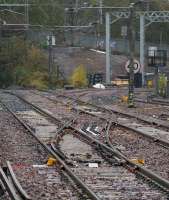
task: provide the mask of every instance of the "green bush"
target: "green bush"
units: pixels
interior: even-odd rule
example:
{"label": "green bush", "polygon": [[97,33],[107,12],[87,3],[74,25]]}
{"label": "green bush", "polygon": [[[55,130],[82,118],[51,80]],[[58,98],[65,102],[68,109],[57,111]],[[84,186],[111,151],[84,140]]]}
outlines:
{"label": "green bush", "polygon": [[164,74],[160,74],[159,77],[158,83],[159,95],[163,97],[166,97],[167,93],[167,80],[168,82],[166,75]]}
{"label": "green bush", "polygon": [[48,59],[46,54],[40,49],[35,45],[31,44],[29,41],[25,41],[24,38],[14,37],[8,39],[8,41],[3,41],[1,45],[0,58],[0,87],[6,87],[13,84],[21,86],[29,87],[46,88],[48,87],[48,80],[47,73]]}
{"label": "green bush", "polygon": [[33,88],[40,89],[47,89],[48,87],[48,80],[47,82],[48,75],[43,72],[37,71],[35,73],[34,71],[28,79],[27,78],[28,84],[28,86]]}
{"label": "green bush", "polygon": [[25,82],[25,81],[28,77],[30,72],[27,70],[29,69],[27,69],[22,66],[17,66],[14,72],[14,77],[16,86],[17,85],[24,86]]}
{"label": "green bush", "polygon": [[13,84],[14,81],[13,76],[11,72],[11,70],[9,66],[3,67],[5,66],[0,66],[0,86],[3,88],[7,87]]}
{"label": "green bush", "polygon": [[[36,45],[24,40],[24,38],[13,37],[13,38],[8,39],[8,41],[2,41],[0,55],[0,87],[6,87],[11,85],[14,84],[19,86],[30,87],[41,89],[45,89],[49,87],[48,66],[48,55]],[[53,66],[53,70],[50,83],[50,87],[56,88],[55,87],[63,86],[65,81],[63,77],[60,78],[59,67],[57,67]]]}

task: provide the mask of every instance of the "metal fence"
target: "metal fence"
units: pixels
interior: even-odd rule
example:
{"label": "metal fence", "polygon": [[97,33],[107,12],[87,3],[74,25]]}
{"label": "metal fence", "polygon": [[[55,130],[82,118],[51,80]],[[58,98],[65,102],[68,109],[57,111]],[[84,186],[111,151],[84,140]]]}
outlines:
{"label": "metal fence", "polygon": [[[56,33],[54,34],[56,38],[56,47],[59,46],[73,46],[71,45],[78,47],[95,48],[94,49],[98,48],[102,50],[105,50],[105,37],[103,36],[99,37],[99,38],[93,35],[89,35],[78,33],[80,32],[74,32],[68,31],[65,33]],[[122,39],[114,38],[113,40],[112,38],[110,43],[112,52],[116,53],[128,55],[129,53],[129,41],[126,39]],[[36,31],[29,31],[29,38],[32,40],[37,41],[42,44],[47,44],[47,36],[52,33],[45,31],[47,32],[41,31],[42,32]],[[148,51],[148,47],[152,46],[156,46],[158,49],[167,50],[168,53],[169,51],[169,44],[151,43],[147,42],[145,46],[145,56],[147,56]],[[136,41],[135,44],[135,52],[137,56],[140,54],[140,41]]]}

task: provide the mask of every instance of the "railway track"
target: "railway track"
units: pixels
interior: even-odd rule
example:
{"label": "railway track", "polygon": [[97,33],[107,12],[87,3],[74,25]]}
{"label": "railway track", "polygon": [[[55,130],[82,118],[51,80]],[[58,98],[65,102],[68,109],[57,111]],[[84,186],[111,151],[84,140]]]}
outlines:
{"label": "railway track", "polygon": [[[112,110],[107,108],[102,107],[86,102],[79,100],[81,99],[76,99],[61,95],[57,96],[50,93],[43,93],[35,92],[37,93],[33,94],[30,92],[27,93],[27,95],[25,91],[24,94],[25,96],[28,100],[36,96],[36,98],[34,101],[35,105],[42,98],[46,98],[48,99],[43,101],[45,102],[46,101],[48,105],[48,110],[56,114],[57,117],[61,117],[62,120],[67,120],[66,117],[71,115],[72,119],[74,114],[75,116],[75,112],[72,112],[72,107],[74,111],[81,113],[85,113],[89,116],[93,116],[105,121],[105,120],[109,121],[111,119],[113,123],[115,123],[122,127],[123,127],[156,140],[160,140],[164,145],[168,145],[169,139],[168,131],[169,129],[169,125],[167,121],[153,118],[146,115],[137,115],[125,112],[125,111]],[[41,103],[41,107],[46,106],[45,103]],[[57,115],[58,110],[59,110],[59,114]],[[62,115],[63,117],[60,116]]]}
{"label": "railway track", "polygon": [[[114,105],[117,111],[117,109],[116,105],[123,108],[126,112],[126,113],[131,112],[131,109],[128,109],[125,104],[121,102],[122,94],[123,96],[127,95],[126,91],[128,90],[123,88],[122,89],[118,88],[112,88],[104,91],[95,89],[95,90],[88,89],[84,91],[75,91],[71,91],[71,93],[68,91],[62,92],[65,96],[76,99],[79,99],[83,101],[87,101],[93,103],[91,104],[96,104],[101,106],[105,105],[110,106]],[[155,120],[160,119],[158,120],[168,121],[169,117],[168,113],[169,109],[169,102],[166,102],[168,101],[164,99],[152,98],[148,98],[147,100],[147,93],[145,96],[145,93],[150,92],[151,94],[151,90],[146,91],[146,90],[140,91],[142,90],[137,90],[135,93],[136,96],[135,99],[136,108],[134,109],[134,113],[137,117],[138,114],[147,115],[155,119]]]}
{"label": "railway track", "polygon": [[1,193],[1,197],[6,199],[19,200],[30,200],[32,199],[25,191],[22,187],[18,180],[17,179],[11,164],[8,160],[5,168],[0,167],[0,177]]}
{"label": "railway track", "polygon": [[[113,124],[112,127],[109,131],[109,137],[111,137],[112,142],[113,146],[115,146],[126,155],[130,159],[134,158],[142,160],[145,160],[145,166],[153,171],[154,171],[161,176],[167,179],[169,179],[169,172],[168,170],[169,160],[167,159],[169,155],[169,143],[165,141],[161,140],[157,140],[157,139],[153,137],[148,137],[148,139],[146,134],[141,134],[141,135],[134,132],[134,130],[131,131],[128,126],[126,131],[126,127],[120,127]],[[97,135],[101,141],[106,142],[107,142],[107,137],[105,137],[105,132],[103,132],[104,126],[100,127],[100,131],[94,131],[94,129],[91,124],[90,121],[94,121],[94,119],[93,118],[89,118],[89,115],[84,116],[84,112],[83,115],[78,118],[75,123],[78,125],[82,123],[82,124],[86,124],[86,131],[91,135],[95,136]],[[101,119],[93,126],[98,128],[102,123]],[[79,126],[80,129],[84,128],[81,126]],[[168,132],[166,132],[166,135],[168,135]],[[163,163],[163,165],[160,164]]]}
{"label": "railway track", "polygon": [[[132,170],[136,168],[138,170],[136,170],[138,174],[150,175],[149,177],[151,181],[152,179],[160,184],[162,183],[163,186],[166,186],[167,182],[149,171],[148,171],[145,169],[139,166],[134,164],[127,159],[125,157],[125,163],[127,163],[127,166],[130,166]],[[121,159],[123,158],[124,160],[124,155],[120,153],[120,154],[115,151],[117,150],[112,151],[112,149],[108,148],[109,147],[103,145],[104,144],[101,144],[97,141],[94,140],[95,141],[97,145],[95,146],[101,145],[101,147],[110,153],[110,155],[114,155],[114,154]],[[86,133],[84,134],[82,130],[82,133],[81,133],[83,137],[86,136],[88,140],[91,140],[93,145],[94,142],[93,141],[93,138],[89,137],[88,137]],[[39,109],[39,113],[43,113],[44,114],[41,109],[40,111]],[[55,120],[55,117],[51,117],[51,119]],[[48,117],[51,116],[48,111]],[[75,132],[75,130],[79,132],[79,130],[74,129]],[[39,100],[40,99],[36,100],[39,101]],[[14,102],[14,100],[11,101]],[[47,114],[46,112],[45,114]],[[33,126],[32,128],[34,128]],[[9,99],[9,96],[8,97]],[[9,107],[9,104],[8,105]]]}
{"label": "railway track", "polygon": [[[128,94],[128,90],[127,88],[113,87],[112,88],[108,88],[104,90],[102,89],[87,89],[66,91],[60,90],[62,91],[57,91],[57,94],[62,94],[68,97],[75,98],[79,99],[79,98],[83,101],[88,101],[94,104],[100,105],[107,104],[107,105],[118,104],[122,97],[123,96],[127,96]],[[137,101],[138,97],[140,100],[140,98],[142,99],[147,97],[147,93],[149,93],[149,96],[152,92],[152,90],[143,89],[145,90],[136,89],[138,90],[135,90],[135,100]],[[42,92],[44,92],[43,90]]]}
{"label": "railway track", "polygon": [[151,170],[167,180],[169,180],[169,173],[168,169],[169,163],[168,156],[169,158],[169,146],[164,146],[158,142],[154,141],[153,139],[149,139],[134,132],[132,132],[123,128],[113,126],[109,128],[108,137],[111,144],[111,146],[115,146],[125,155],[130,159],[132,160],[133,159],[140,160],[141,163],[147,168]]}
{"label": "railway track", "polygon": [[159,98],[153,97],[151,97],[147,99],[138,99],[137,97],[136,101],[139,102],[150,104],[160,105],[165,106],[169,106],[169,101],[166,99]]}
{"label": "railway track", "polygon": [[[22,124],[19,124],[15,119],[14,121],[13,115],[18,121],[21,114],[16,115],[12,111],[13,116],[12,116],[4,110],[0,112],[1,117],[0,126],[3,131],[1,134],[1,158],[0,160],[3,166],[6,167],[5,163],[5,159],[7,158],[12,161],[11,164],[13,170],[18,180],[21,184],[25,191],[35,200],[39,199],[43,200],[50,199],[61,199],[65,200],[69,199],[73,200],[84,199],[98,199],[94,193],[77,177],[59,156],[37,137],[34,135],[33,126],[29,126],[19,121]],[[21,112],[22,111],[24,112],[29,110],[29,106],[21,104],[19,105],[19,101],[15,101],[12,98],[13,104],[8,100],[8,107],[13,110]],[[49,157],[55,158],[58,163],[54,166],[48,167],[46,163]],[[7,126],[9,127],[7,132]],[[1,122],[4,120],[4,123]],[[20,200],[19,198],[16,200]]]}
{"label": "railway track", "polygon": [[139,110],[143,113],[147,113],[147,115],[150,115],[155,117],[155,118],[163,120],[168,122],[169,121],[169,117],[168,113],[169,109],[169,102],[168,102],[164,100],[163,101],[156,99],[149,99],[151,100],[143,99],[136,99],[136,102],[138,102],[140,107],[142,106],[146,107],[141,111],[141,109]]}
{"label": "railway track", "polygon": [[[131,109],[128,109],[125,104],[122,101],[121,103],[122,93],[124,97],[126,94],[124,89],[123,89],[121,94],[121,90],[116,90],[116,88],[112,89],[114,90],[109,90],[105,91],[100,94],[100,91],[95,90],[86,92],[73,92],[72,94],[68,92],[65,92],[64,95],[73,98],[79,99],[83,101],[87,101],[97,105],[103,106],[104,105],[110,106],[114,105],[117,111],[117,106],[124,108],[122,109],[126,111],[126,113],[131,112]],[[136,106],[134,110],[135,115],[138,115],[138,113],[143,115],[147,115],[154,118],[155,119],[163,120],[164,121],[168,121],[169,117],[168,113],[169,109],[169,101],[165,100],[166,99],[151,98],[147,98],[147,96],[148,95],[139,97],[141,92],[142,91],[139,91],[135,92],[136,97],[135,98],[135,106]],[[150,91],[148,91],[143,91],[143,93],[146,93]]]}
{"label": "railway track", "polygon": [[[145,149],[145,153],[143,152],[141,153],[143,158],[144,157],[149,160],[152,159],[147,157],[146,152],[146,148],[148,151],[150,146],[154,147],[154,154],[152,153],[151,155],[153,159],[153,156],[155,160],[157,160],[156,156],[157,152],[161,155],[163,155],[159,158],[166,157],[167,153],[167,150],[169,146],[168,139],[168,132],[153,128],[148,126],[148,127],[143,124],[141,127],[140,124],[134,124],[134,126],[133,127],[133,123],[128,123],[123,119],[122,123],[118,123],[117,119],[113,121],[112,122],[113,125],[115,122],[118,127],[116,127],[122,129],[121,133],[126,131],[126,134],[122,135],[125,136],[127,141],[131,138],[135,139],[136,143],[130,144],[132,149],[133,149],[135,144],[135,149],[138,149],[139,152],[142,149],[140,148]],[[109,121],[110,119],[110,114],[106,117],[107,118],[103,117],[104,113],[100,113],[99,115],[97,111],[95,115],[93,112],[89,112],[85,110],[80,109],[80,112],[78,116],[74,121],[75,126],[79,128],[80,129],[84,128],[86,125],[86,129],[89,134],[96,135],[100,140],[105,142],[105,126],[106,120]],[[75,113],[69,110],[68,110],[69,114],[72,113],[72,117]],[[54,111],[48,106],[48,109],[52,112]],[[41,101],[39,100],[36,95],[36,99],[39,103]],[[63,120],[65,119],[63,115],[60,119]],[[97,131],[95,131],[95,128],[100,129]],[[66,113],[66,109],[65,108],[64,113]],[[165,159],[166,161],[166,166],[167,164],[167,159]],[[58,110],[54,110],[55,113]],[[118,133],[116,137],[119,137]],[[163,136],[163,139],[161,139],[161,136]],[[152,164],[152,166],[157,166],[153,164]],[[45,104],[42,105],[44,108]],[[148,134],[146,131],[149,130]],[[112,120],[112,116],[111,115],[111,120]],[[47,105],[49,105],[48,101]],[[116,135],[114,134],[114,138]],[[131,158],[134,156],[130,156]],[[55,106],[54,104],[53,107]],[[129,129],[127,130],[124,129]],[[136,141],[141,141],[139,142]],[[161,160],[160,158],[159,161]]]}
{"label": "railway track", "polygon": [[60,94],[54,97],[55,96],[49,93],[46,93],[46,96],[51,98],[51,96],[54,100],[59,101],[59,98],[62,102],[63,100],[63,99],[67,98],[68,103],[75,102],[76,102],[79,104],[84,104],[89,107],[94,108],[103,112],[109,113],[113,113],[117,115],[119,115],[119,117],[123,117],[128,118],[139,121],[141,122],[141,121],[151,125],[153,124],[157,126],[157,127],[161,127],[164,128],[169,129],[169,125],[168,122],[165,121],[154,117],[154,116],[145,115],[145,113],[143,114],[140,112],[135,112],[128,109],[125,110],[120,108],[121,107],[115,106],[111,107],[110,105],[105,105],[99,106],[95,104],[89,102],[83,101],[79,98],[74,98]]}
{"label": "railway track", "polygon": [[[99,148],[94,151],[91,147],[89,139],[87,142],[88,144],[84,143],[84,138],[80,137],[79,139],[79,134],[73,131],[68,129],[68,130],[64,131],[63,135],[57,141],[56,145],[60,145],[58,146],[67,159],[72,161],[72,170],[80,177],[84,180],[86,184],[90,186],[94,192],[96,192],[100,199],[128,199],[132,198],[137,199],[142,199],[142,192],[145,190],[144,194],[145,198],[149,197],[150,199],[153,198],[151,189],[147,187],[144,183],[141,183],[139,179],[136,179],[136,176],[130,172],[131,168],[126,169],[120,165],[120,163],[110,155],[107,153],[103,153]],[[105,156],[107,161],[105,161]],[[104,155],[104,159],[102,158]]]}
{"label": "railway track", "polygon": [[[127,157],[131,158],[140,158],[140,160],[145,160],[146,167],[154,171],[164,178],[169,179],[169,172],[168,170],[169,160],[167,159],[169,155],[168,148],[169,150],[169,145],[168,141],[168,137],[165,137],[164,140],[161,140],[159,135],[155,137],[153,135],[149,135],[145,134],[144,133],[146,129],[142,131],[140,136],[134,132],[135,130],[130,129],[129,126],[120,127],[115,125],[115,127],[113,122],[112,128],[110,128],[109,132],[109,136],[111,139],[111,143],[124,153]],[[84,121],[84,114],[81,120],[81,117],[79,121],[83,121],[83,124],[87,122],[86,130],[89,134],[96,135],[98,135],[101,140],[105,142],[107,142],[107,138],[104,137],[106,133],[100,134],[103,132],[91,131],[92,127],[90,124],[91,119],[87,116],[88,120],[86,118]],[[94,126],[96,127],[100,126],[98,124],[101,124],[101,121],[97,121],[99,122]],[[168,136],[168,132],[165,132],[165,136]],[[152,129],[157,132],[158,132],[158,129]],[[78,125],[80,123],[76,121]],[[140,131],[136,130],[137,133]],[[147,136],[151,136],[147,138]],[[125,129],[127,128],[128,130]]]}

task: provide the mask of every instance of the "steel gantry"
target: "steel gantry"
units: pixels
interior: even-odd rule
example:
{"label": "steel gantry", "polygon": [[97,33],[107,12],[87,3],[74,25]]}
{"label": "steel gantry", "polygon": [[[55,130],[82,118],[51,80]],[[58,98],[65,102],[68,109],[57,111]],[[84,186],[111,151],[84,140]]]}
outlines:
{"label": "steel gantry", "polygon": [[[148,21],[153,23],[154,22],[169,22],[169,11],[145,11],[143,12],[139,11],[141,12],[136,12],[136,17],[140,17],[142,15],[144,16],[147,21],[148,19]],[[130,13],[128,12],[130,11],[113,11],[111,12],[112,16],[116,17],[117,19],[126,18],[126,19],[129,18]]]}
{"label": "steel gantry", "polygon": [[[149,26],[150,24],[155,23],[164,23],[169,22],[169,11],[145,11],[143,12],[136,12],[136,18],[140,19],[140,63],[142,67],[142,82],[143,86],[145,82],[144,78],[145,76],[145,39],[145,28]],[[130,12],[128,11],[112,11],[111,14],[111,16],[115,18],[115,19],[112,20],[111,23],[114,23],[121,19],[128,19],[130,15]]]}
{"label": "steel gantry", "polygon": [[[5,12],[6,14],[7,15],[12,14],[16,16],[19,20],[18,20],[14,24],[12,19],[12,24],[9,19],[7,21],[1,16],[0,20],[1,24],[1,26],[6,27],[9,29],[14,30],[27,30],[29,25],[29,6],[28,0],[24,0],[24,3],[1,3],[0,6],[0,14]],[[18,10],[19,8],[19,12]],[[19,24],[18,22],[19,21]],[[9,28],[10,27],[12,28]]]}

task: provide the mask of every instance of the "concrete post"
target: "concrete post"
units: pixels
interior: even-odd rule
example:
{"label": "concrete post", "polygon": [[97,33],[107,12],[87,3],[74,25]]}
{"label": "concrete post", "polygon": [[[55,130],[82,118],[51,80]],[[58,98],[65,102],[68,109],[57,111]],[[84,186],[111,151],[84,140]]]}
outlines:
{"label": "concrete post", "polygon": [[128,27],[129,43],[130,53],[130,57],[129,74],[129,83],[128,100],[128,107],[133,108],[135,106],[134,103],[134,62],[135,56],[134,58],[135,54],[135,33],[134,24],[134,20],[135,12],[134,7],[131,3],[130,8],[129,24]]}
{"label": "concrete post", "polygon": [[144,60],[145,52],[145,18],[143,14],[141,15],[140,16],[140,63],[142,67],[142,86],[146,85],[145,84],[145,58]]}
{"label": "concrete post", "polygon": [[102,10],[103,4],[103,0],[99,0],[100,12],[99,10],[100,14],[99,12],[100,16],[100,24],[103,24],[103,8]]}
{"label": "concrete post", "polygon": [[28,0],[25,0],[25,23],[28,25],[26,27],[28,31],[29,25],[29,7]]}
{"label": "concrete post", "polygon": [[107,11],[106,16],[106,84],[110,84],[111,82],[110,78],[111,60],[111,56],[110,41],[110,15]]}
{"label": "concrete post", "polygon": [[53,69],[52,71],[53,66],[53,62],[52,57],[53,59],[52,52],[52,34],[50,34],[49,37],[49,43],[48,52],[49,50],[48,59],[48,69],[49,83],[49,89],[51,86],[52,77],[52,73]]}

